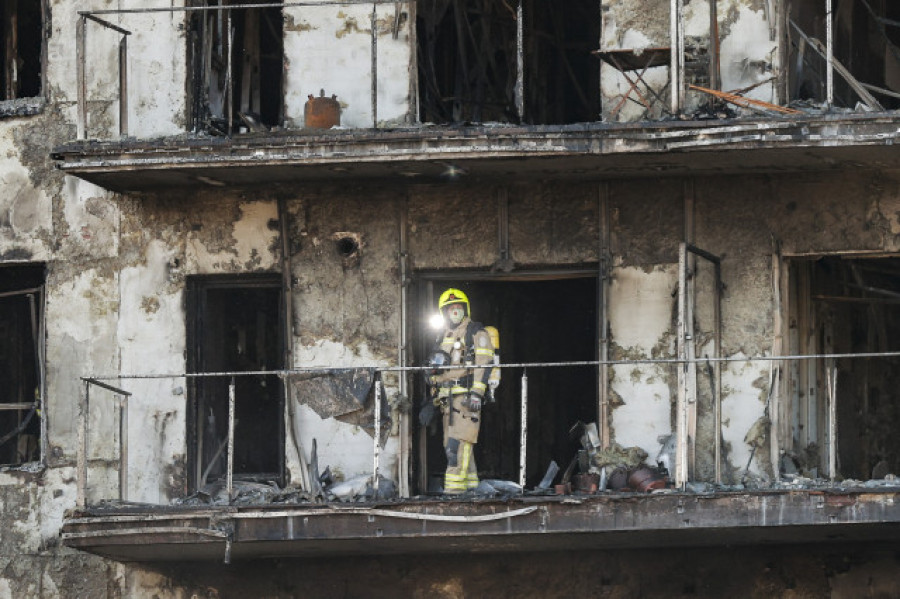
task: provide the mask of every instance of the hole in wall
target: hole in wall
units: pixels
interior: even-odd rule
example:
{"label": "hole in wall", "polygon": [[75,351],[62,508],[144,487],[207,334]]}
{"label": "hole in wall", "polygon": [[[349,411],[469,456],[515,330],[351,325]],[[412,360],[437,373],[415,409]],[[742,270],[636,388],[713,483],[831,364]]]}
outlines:
{"label": "hole in wall", "polygon": [[359,250],[359,244],[357,240],[351,237],[343,237],[336,240],[336,245],[338,252],[342,258],[349,258]]}

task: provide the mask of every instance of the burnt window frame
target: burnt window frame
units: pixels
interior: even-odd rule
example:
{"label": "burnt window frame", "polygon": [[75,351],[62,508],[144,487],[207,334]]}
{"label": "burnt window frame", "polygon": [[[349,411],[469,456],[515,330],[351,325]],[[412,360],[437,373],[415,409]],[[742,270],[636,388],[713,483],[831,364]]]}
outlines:
{"label": "burnt window frame", "polygon": [[[475,1],[454,0],[435,22],[427,19],[418,1],[410,3],[415,7],[410,42],[414,64],[415,112],[420,123],[451,124],[505,123],[532,126],[563,126],[602,121],[602,98],[600,90],[600,61],[593,53],[599,47],[602,30],[602,11],[599,3],[583,2],[574,11],[596,11],[595,20],[572,42],[573,21],[560,16],[561,10],[549,0],[521,0],[512,4],[497,4],[493,12],[483,13]],[[583,68],[587,69],[587,85],[581,86],[576,75]],[[573,45],[583,44],[584,55],[577,61]],[[455,36],[458,43],[452,51],[444,52],[446,45]],[[443,89],[455,77],[455,89]],[[594,27],[597,39],[592,43],[589,33]],[[555,30],[550,34],[542,28],[543,23]],[[562,99],[568,94],[576,98],[567,102]],[[561,71],[559,61],[568,67]],[[484,43],[493,51],[486,53]]]}
{"label": "burnt window frame", "polygon": [[[193,132],[203,131],[216,135],[231,135],[236,133],[268,130],[283,127],[285,117],[285,88],[284,9],[272,7],[266,0],[189,0],[188,6],[205,9],[186,14],[185,26],[188,32],[186,55],[186,102],[188,121]],[[248,22],[246,16],[255,11],[260,32],[268,26],[271,36],[256,35],[256,68],[251,64],[250,83],[247,90],[238,89],[244,73],[240,73],[244,43],[236,39],[237,35],[243,35]],[[216,93],[221,94],[222,115],[215,114],[210,89],[214,83],[209,73],[219,70],[223,88]],[[264,75],[272,73],[273,53],[280,55],[280,70],[277,83],[272,91],[264,94]],[[242,96],[249,93],[249,101],[257,110],[241,111]],[[227,90],[227,55],[231,55],[231,95]],[[273,16],[265,17],[267,13],[280,12],[278,22],[279,28],[272,29]],[[236,30],[234,39],[228,37],[225,32],[228,23]],[[205,36],[206,27],[212,27],[208,45]],[[211,18],[219,18],[219,24],[211,23]],[[244,7],[226,9],[230,5]],[[258,85],[254,88],[252,82],[255,78]],[[252,4],[261,4],[257,9]]]}
{"label": "burnt window frame", "polygon": [[[36,459],[27,459],[20,461],[6,461],[2,452],[6,451],[5,442],[0,448],[0,471],[22,468],[34,464],[45,466],[47,457],[46,369],[46,330],[47,264],[42,262],[33,263],[13,263],[0,265],[0,301],[10,298],[26,296],[35,319],[30,319],[33,337],[31,346],[35,357],[34,374],[37,395],[34,408],[27,412],[23,410],[3,410],[0,414],[0,423],[5,419],[3,415],[18,412],[21,421],[25,421],[23,428],[17,432],[4,426],[0,430],[0,440],[14,432],[13,437],[19,437],[24,431],[37,429]],[[8,282],[7,277],[13,269],[19,271],[15,276],[21,277],[24,281],[18,285]],[[23,353],[26,348],[24,343],[19,343]],[[22,403],[4,401],[0,400],[0,403]],[[13,438],[7,442],[16,442]]]}
{"label": "burnt window frame", "polygon": [[[0,90],[0,118],[28,116],[41,113],[47,101],[47,45],[52,32],[50,0],[16,0],[17,2],[38,4],[40,12],[40,28],[39,33],[40,55],[38,59],[40,70],[38,75],[39,85],[38,93],[34,95],[24,95],[13,98],[6,98],[5,90]],[[0,9],[0,20],[3,31],[0,35],[0,43],[5,44],[7,23],[5,10]],[[2,69],[6,69],[5,48],[0,54],[3,58]],[[5,87],[5,76],[3,79],[3,87]]]}

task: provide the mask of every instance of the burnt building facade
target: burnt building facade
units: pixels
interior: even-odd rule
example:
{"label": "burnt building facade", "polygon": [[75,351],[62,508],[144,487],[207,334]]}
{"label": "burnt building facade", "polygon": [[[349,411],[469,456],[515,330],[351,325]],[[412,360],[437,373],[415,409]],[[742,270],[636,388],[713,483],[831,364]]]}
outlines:
{"label": "burnt building facade", "polygon": [[[121,3],[21,0],[3,6],[0,196],[0,354],[9,393],[0,402],[0,596],[509,596],[658,596],[746,594],[851,597],[896,595],[900,407],[892,380],[900,353],[900,178],[897,59],[900,13],[887,1],[782,2],[778,0],[570,2],[476,0]],[[469,293],[474,318],[501,330],[502,382],[486,407],[476,456],[482,478],[508,483],[499,492],[448,500],[435,489],[444,461],[440,427],[419,425],[423,363],[435,333],[427,325],[441,291],[449,286]],[[667,468],[668,487],[652,494],[610,485],[609,478],[629,461]],[[604,490],[554,488],[570,465],[598,475]],[[540,489],[552,461],[564,471]],[[590,450],[594,464],[578,464],[576,455]]]}

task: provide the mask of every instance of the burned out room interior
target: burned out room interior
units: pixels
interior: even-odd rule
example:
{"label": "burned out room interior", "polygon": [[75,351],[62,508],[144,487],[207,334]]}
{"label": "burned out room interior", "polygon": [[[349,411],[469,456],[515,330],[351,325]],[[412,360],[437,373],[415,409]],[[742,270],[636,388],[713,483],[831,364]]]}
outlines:
{"label": "burned out room interior", "polygon": [[[835,105],[852,109],[863,103],[871,110],[882,109],[892,110],[900,107],[900,5],[890,0],[835,0],[833,9],[835,77],[834,82]],[[789,50],[790,100],[810,100],[822,103],[826,97],[826,73],[827,67],[825,47],[827,33],[822,4],[813,0],[790,3],[788,31],[791,41]]]}
{"label": "burned out room interior", "polygon": [[[827,471],[826,452],[816,449],[827,448],[829,420],[827,369],[832,365],[836,372],[835,410],[837,475],[844,479],[869,480],[900,470],[900,443],[896,434],[900,413],[897,390],[900,385],[900,356],[873,356],[857,358],[842,357],[795,364],[792,373],[794,380],[794,458],[809,470]],[[791,266],[793,300],[791,310],[793,353],[801,355],[830,354],[880,354],[900,351],[900,258],[859,258],[823,257],[815,260],[795,260]]]}
{"label": "burned out room interior", "polygon": [[43,29],[42,10],[43,0],[8,0],[3,3],[2,10],[3,21],[0,42],[0,55],[2,55],[2,69],[0,85],[1,100],[7,100],[40,96],[42,91],[42,61]]}
{"label": "burned out room interior", "polygon": [[[191,82],[190,86],[193,96],[194,127],[200,131],[223,134],[233,131],[252,131],[283,125],[283,101],[282,97],[284,62],[282,8],[269,6],[256,8],[251,7],[228,10],[200,11],[192,17],[191,53],[192,57]],[[207,0],[206,6],[272,4],[258,0],[248,1]]]}
{"label": "burned out room interior", "polygon": [[0,267],[0,366],[5,393],[0,398],[0,466],[22,464],[38,460],[40,455],[42,374],[43,370],[43,346],[41,342],[43,303],[44,265],[39,265]]}
{"label": "burned out room interior", "polygon": [[[544,275],[539,277],[469,278],[462,274],[457,278],[420,279],[419,288],[421,324],[416,336],[420,356],[426,356],[440,332],[427,327],[428,317],[435,313],[434,303],[444,288],[455,287],[466,292],[471,303],[472,319],[483,324],[497,327],[500,333],[500,359],[506,364],[590,361],[597,359],[597,280],[595,276]],[[565,469],[580,448],[579,439],[570,437],[569,431],[576,422],[595,422],[597,417],[597,369],[595,365],[528,369],[528,426],[526,486],[537,486],[552,460]],[[519,480],[521,369],[503,369],[495,401],[487,403],[482,411],[483,420],[475,455],[481,479]],[[426,484],[427,479],[440,479],[446,466],[440,422],[434,422],[429,428],[418,428],[420,454],[416,466],[420,469],[419,484]],[[417,397],[423,397],[422,381],[417,380]]]}
{"label": "burned out room interior", "polygon": [[[517,14],[514,3],[485,0],[418,0],[417,23],[419,82],[419,108],[421,121],[434,123],[495,122],[542,124],[562,124],[597,121],[600,111],[599,60],[591,53],[599,47],[601,21],[599,3],[589,0],[572,0],[562,9],[555,3],[544,0],[528,0],[522,3],[523,39],[521,74],[518,67]],[[516,89],[520,75],[522,88],[520,100]]]}
{"label": "burned out room interior", "polygon": [[[188,337],[189,341],[188,363],[190,372],[231,372],[277,370],[283,366],[283,314],[280,276],[198,276],[188,280]],[[275,375],[235,376],[234,472],[237,478],[282,481],[284,468],[283,399],[282,381]],[[228,437],[229,403],[229,377],[195,378],[190,386],[189,435],[190,483],[194,491],[224,475],[226,468],[225,445]]]}

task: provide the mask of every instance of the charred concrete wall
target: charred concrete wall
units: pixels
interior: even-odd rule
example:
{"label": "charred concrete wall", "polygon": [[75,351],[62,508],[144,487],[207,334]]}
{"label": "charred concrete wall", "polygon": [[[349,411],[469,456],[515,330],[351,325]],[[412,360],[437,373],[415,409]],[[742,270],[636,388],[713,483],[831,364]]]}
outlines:
{"label": "charred concrete wall", "polygon": [[[228,596],[216,581],[172,582],[182,574],[158,574],[134,565],[114,564],[56,547],[64,511],[74,506],[79,377],[87,374],[182,373],[186,367],[185,278],[196,275],[281,272],[278,200],[286,206],[292,263],[294,346],[293,366],[390,366],[398,361],[400,276],[398,266],[401,212],[407,210],[412,270],[487,269],[498,260],[496,188],[451,181],[436,186],[358,186],[338,181],[330,187],[253,191],[179,191],[161,195],[116,195],[54,170],[49,149],[75,137],[75,10],[108,7],[109,2],[78,3],[54,0],[47,50],[46,105],[38,115],[0,120],[0,262],[5,265],[36,262],[47,264],[46,398],[47,454],[42,464],[0,472],[0,596]],[[900,186],[895,176],[842,173],[804,176],[711,178],[694,181],[694,243],[723,258],[725,356],[751,356],[771,353],[774,335],[772,254],[776,240],[785,252],[900,251]],[[675,178],[610,183],[614,269],[611,289],[613,358],[667,357],[673,355],[677,248],[684,226],[684,182]],[[509,187],[510,249],[516,266],[557,268],[597,264],[599,243],[598,185],[550,181]],[[287,115],[299,122],[305,95],[323,88],[345,102],[346,126],[369,125],[369,12],[327,10],[322,23],[286,13],[285,52],[291,57],[327,36],[318,71],[288,60]],[[131,382],[130,499],[164,504],[185,493],[187,381],[175,377]],[[145,70],[153,76],[131,78],[132,133],[147,137],[184,131],[186,121],[184,41],[180,15],[128,16],[133,74]],[[660,449],[657,437],[673,431],[674,374],[669,368],[617,366],[612,374],[614,439],[624,446],[639,445],[652,456]],[[746,438],[765,413],[769,366],[737,363],[726,368],[724,397],[726,454],[729,475],[734,481],[749,460],[756,440]],[[359,425],[321,416],[308,406],[298,405],[296,422],[305,453],[318,441],[321,462],[349,477],[370,469],[371,436]],[[377,13],[379,71],[390,84],[378,88],[379,121],[400,122],[409,113],[409,23],[386,6]],[[117,496],[117,406],[110,395],[97,391],[92,400],[88,499],[92,502]],[[91,70],[89,135],[111,135],[117,128],[115,35],[93,27],[88,39]],[[772,588],[764,557],[754,556],[760,589],[840,587],[878,583],[893,558],[877,553],[867,566],[845,556],[812,564],[817,575],[806,587],[800,574],[788,573]],[[769,39],[763,2],[734,2],[726,13],[733,30],[723,40]],[[636,47],[663,42],[663,23],[627,24],[621,15],[609,21],[605,47]],[[433,593],[468,591],[467,583],[438,573],[446,564],[437,560],[409,573],[409,583]],[[612,587],[641,589],[643,566],[620,564],[627,576],[609,573]],[[384,472],[396,479],[400,457],[397,436],[391,436],[385,451]],[[523,562],[497,558],[489,562],[519,580]],[[287,469],[296,481],[300,460],[287,442]],[[339,242],[348,237],[359,242],[355,257],[340,254]],[[757,452],[750,471],[769,477],[766,457]],[[330,58],[339,54],[345,71],[332,78]],[[570,582],[580,574],[566,558],[551,565],[568,568]],[[701,438],[711,438],[707,411],[701,413]],[[700,455],[700,474],[709,477],[710,456]],[[708,322],[708,305],[698,301],[699,323]],[[387,381],[389,395],[397,394],[397,379]],[[770,45],[753,45],[768,60]],[[732,80],[748,83],[733,65]],[[874,582],[858,583],[870,571]],[[390,565],[404,574],[400,559]]]}

